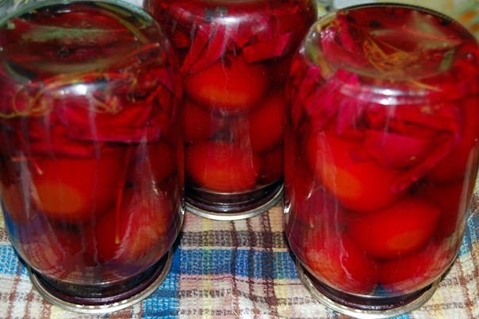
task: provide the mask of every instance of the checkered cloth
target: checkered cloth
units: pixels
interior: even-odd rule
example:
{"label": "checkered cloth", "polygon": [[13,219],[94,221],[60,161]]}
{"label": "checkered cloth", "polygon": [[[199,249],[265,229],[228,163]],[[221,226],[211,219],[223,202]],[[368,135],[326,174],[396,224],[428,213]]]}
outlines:
{"label": "checkered cloth", "polygon": [[[0,222],[0,318],[39,318],[77,319],[84,318],[272,318],[344,318],[315,301],[300,281],[283,235],[282,209],[275,207],[264,214],[247,220],[235,221],[217,221],[206,219],[187,213],[179,243],[174,252],[172,267],[163,284],[146,300],[127,309],[107,315],[84,315],[65,311],[48,303],[32,288],[26,269],[19,261],[9,243],[2,218]],[[475,214],[469,220],[459,257],[431,299],[420,309],[399,318],[444,319],[479,319],[479,211],[476,197],[474,208]]]}

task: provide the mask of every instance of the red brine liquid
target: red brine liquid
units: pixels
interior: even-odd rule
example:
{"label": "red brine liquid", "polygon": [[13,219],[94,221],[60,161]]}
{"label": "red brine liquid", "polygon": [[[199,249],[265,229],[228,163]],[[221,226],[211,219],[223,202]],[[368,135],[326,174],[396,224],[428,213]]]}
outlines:
{"label": "red brine liquid", "polygon": [[47,4],[19,12],[0,27],[0,191],[6,224],[13,246],[47,291],[68,303],[92,305],[108,304],[137,295],[154,280],[165,266],[165,260],[180,230],[182,219],[182,146],[178,107],[181,90],[177,61],[173,57],[173,52],[156,22],[145,13],[110,2],[73,2],[69,4]]}
{"label": "red brine liquid", "polygon": [[234,1],[147,0],[144,6],[159,22],[170,37],[179,54],[185,94],[183,120],[186,163],[186,199],[193,211],[210,218],[248,217],[265,210],[265,206],[278,196],[282,187],[283,147],[283,121],[286,103],[284,95],[284,83],[289,72],[291,57],[308,28],[316,19],[315,1],[266,0]]}
{"label": "red brine liquid", "polygon": [[313,289],[334,303],[338,311],[350,310],[395,315],[410,310],[409,303],[415,300],[414,307],[440,279],[453,262],[462,240],[477,169],[479,122],[479,47],[473,36],[457,23],[430,11],[399,5],[372,5],[341,10],[320,20],[310,31],[293,61],[291,83],[291,105],[288,111],[285,144],[285,162],[286,232],[289,243]]}

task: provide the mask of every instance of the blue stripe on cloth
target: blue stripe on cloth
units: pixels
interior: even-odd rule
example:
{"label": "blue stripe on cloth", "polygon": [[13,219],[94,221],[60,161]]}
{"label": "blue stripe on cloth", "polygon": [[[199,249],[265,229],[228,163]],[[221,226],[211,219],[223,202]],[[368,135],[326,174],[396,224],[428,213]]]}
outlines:
{"label": "blue stripe on cloth", "polygon": [[471,236],[471,241],[474,242],[474,243],[479,241],[479,212],[475,212],[468,220],[467,226],[469,230],[470,238]]}
{"label": "blue stripe on cloth", "polygon": [[297,279],[298,276],[295,264],[291,256],[291,252],[275,252],[274,266],[275,272],[274,279]]}
{"label": "blue stripe on cloth", "polygon": [[232,273],[233,266],[232,263],[233,250],[200,249],[182,250],[180,264],[182,274],[193,275],[218,274]]}
{"label": "blue stripe on cloth", "polygon": [[273,253],[262,250],[244,249],[239,249],[235,251],[223,249],[190,249],[182,251],[181,258],[181,273],[188,275],[211,275],[232,274],[233,272],[238,276],[257,278],[288,279],[296,279],[297,275],[294,263],[292,260],[289,252],[277,252]]}
{"label": "blue stripe on cloth", "polygon": [[469,254],[471,251],[471,243],[469,235],[469,233],[466,229],[466,232],[461,245],[459,252],[459,256],[466,255],[464,254]]}
{"label": "blue stripe on cloth", "polygon": [[0,257],[1,255],[0,264],[0,274],[13,275],[17,275],[19,267],[23,267],[24,268],[22,264],[20,263],[19,259],[11,245],[0,245]]}
{"label": "blue stripe on cloth", "polygon": [[477,225],[479,225],[479,214],[474,214],[476,215],[470,216],[470,217],[467,221],[464,238],[462,244],[460,248],[459,255],[460,256],[471,253],[471,249],[474,244],[477,243],[478,238],[479,228]]}
{"label": "blue stripe on cloth", "polygon": [[179,303],[178,284],[180,281],[180,250],[176,249],[173,254],[172,266],[169,272],[161,286],[148,298],[143,301],[143,310],[142,319],[151,319],[158,318],[173,319],[177,318]]}

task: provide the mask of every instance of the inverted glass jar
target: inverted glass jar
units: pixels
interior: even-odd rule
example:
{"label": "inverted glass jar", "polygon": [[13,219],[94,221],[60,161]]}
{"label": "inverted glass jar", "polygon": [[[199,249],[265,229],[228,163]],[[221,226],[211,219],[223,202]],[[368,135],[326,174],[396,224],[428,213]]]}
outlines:
{"label": "inverted glass jar", "polygon": [[289,71],[291,56],[309,27],[315,20],[317,15],[315,1],[229,0],[201,1],[181,0],[147,0],[144,5],[169,35],[179,54],[185,94],[183,119],[186,161],[185,169],[187,209],[203,217],[228,220],[246,218],[264,212],[281,198],[283,182],[283,120],[285,108],[284,83]]}
{"label": "inverted glass jar", "polygon": [[33,6],[22,8],[0,22],[0,192],[6,225],[13,247],[29,268],[32,281],[38,290],[46,299],[68,310],[91,313],[115,311],[142,300],[161,284],[171,264],[171,249],[182,224],[184,206],[182,199],[183,180],[182,141],[178,123],[181,88],[177,61],[158,24],[142,10],[121,2],[105,1],[75,1],[59,2],[47,1]]}
{"label": "inverted glass jar", "polygon": [[[437,0],[433,1],[415,0],[388,0],[387,3],[397,3],[423,7],[429,9],[437,11],[452,18],[465,26],[471,33],[475,35],[476,39],[479,39],[479,4],[477,0]],[[380,0],[333,0],[330,9],[340,9],[354,5],[357,5],[367,3],[380,3],[386,1]]]}
{"label": "inverted glass jar", "polygon": [[333,309],[355,317],[380,318],[395,316],[418,307],[428,300],[457,255],[462,239],[478,164],[479,108],[479,47],[473,36],[459,24],[435,12],[408,6],[389,4],[379,4],[346,8],[321,18],[311,29],[293,60],[291,84],[291,106],[288,111],[285,139],[285,229],[288,242],[297,260],[300,277],[316,298]]}

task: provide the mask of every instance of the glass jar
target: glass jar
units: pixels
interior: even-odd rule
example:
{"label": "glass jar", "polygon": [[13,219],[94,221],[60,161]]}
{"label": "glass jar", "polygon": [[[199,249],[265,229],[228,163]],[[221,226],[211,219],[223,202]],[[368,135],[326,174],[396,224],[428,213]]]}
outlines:
{"label": "glass jar", "polygon": [[405,5],[385,4],[372,4],[341,9],[320,19],[312,28],[294,58],[291,70],[291,104],[288,112],[285,139],[285,229],[288,242],[297,260],[300,277],[316,298],[333,309],[352,316],[374,318],[395,316],[418,307],[430,297],[457,255],[462,240],[478,163],[479,111],[479,46],[473,35],[458,23],[435,12]]}
{"label": "glass jar", "polygon": [[475,35],[476,39],[479,39],[479,0],[437,0],[433,1],[415,0],[334,0],[331,6],[331,9],[338,9],[366,3],[399,3],[422,7],[440,12],[442,14],[447,15],[461,23],[471,32]]}
{"label": "glass jar", "polygon": [[144,6],[157,20],[170,37],[179,54],[185,94],[184,98],[183,119],[186,163],[185,168],[187,210],[207,218],[230,220],[250,217],[265,211],[281,198],[283,182],[283,120],[285,108],[284,84],[289,71],[291,56],[317,15],[315,1],[231,0],[200,1],[182,0],[146,0]]}
{"label": "glass jar", "polygon": [[33,284],[47,300],[69,310],[91,313],[115,311],[142,300],[161,284],[171,265],[171,249],[182,224],[184,207],[182,198],[183,182],[182,142],[179,127],[179,105],[181,94],[181,81],[178,75],[178,63],[158,24],[139,8],[115,1],[47,1],[22,8],[0,22],[0,192],[6,225],[13,247],[28,267]]}

